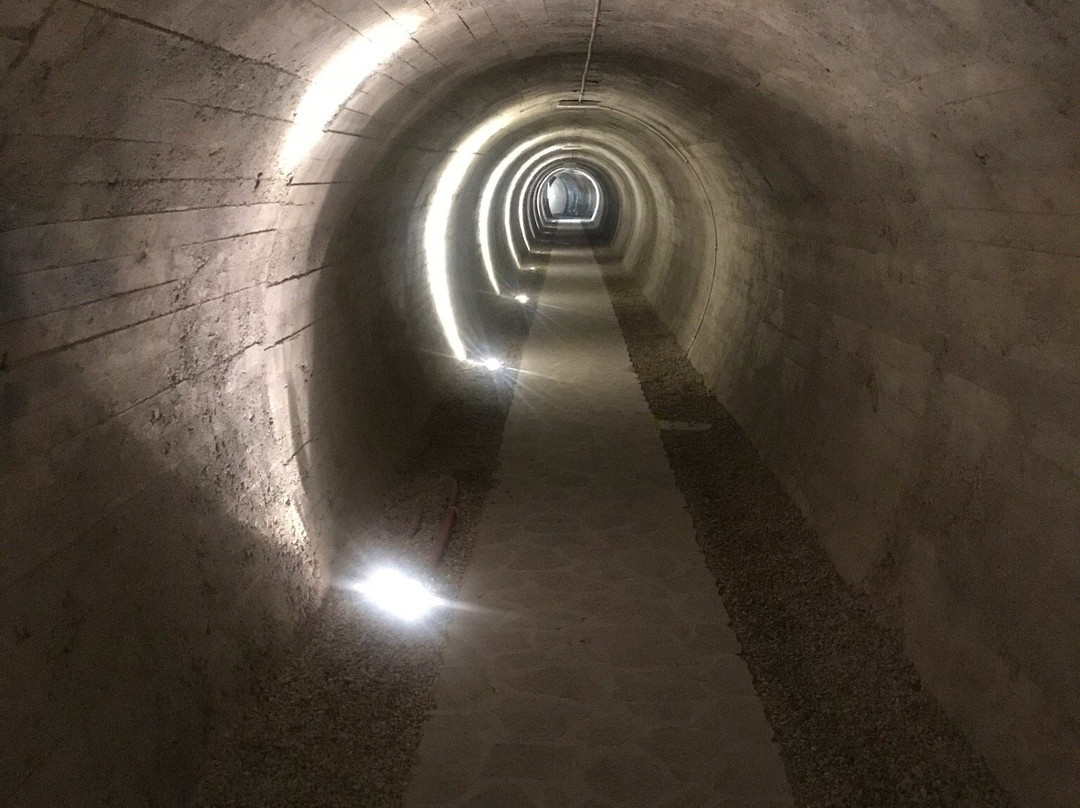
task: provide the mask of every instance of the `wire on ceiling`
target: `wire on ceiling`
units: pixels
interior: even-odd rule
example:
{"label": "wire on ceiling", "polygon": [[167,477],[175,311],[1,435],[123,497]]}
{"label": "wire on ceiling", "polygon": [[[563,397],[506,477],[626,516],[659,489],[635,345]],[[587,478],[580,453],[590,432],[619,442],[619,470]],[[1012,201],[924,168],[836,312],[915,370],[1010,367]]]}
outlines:
{"label": "wire on ceiling", "polygon": [[596,2],[590,37],[588,45],[586,60],[581,80],[578,98],[578,103],[583,104],[588,73],[590,68],[601,9],[602,0],[596,0]]}

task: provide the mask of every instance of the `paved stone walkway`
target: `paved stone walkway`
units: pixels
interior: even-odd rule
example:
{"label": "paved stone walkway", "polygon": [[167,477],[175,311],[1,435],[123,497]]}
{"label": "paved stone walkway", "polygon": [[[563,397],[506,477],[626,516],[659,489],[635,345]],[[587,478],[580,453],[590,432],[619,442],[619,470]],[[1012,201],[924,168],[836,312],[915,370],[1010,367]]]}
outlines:
{"label": "paved stone walkway", "polygon": [[523,370],[504,435],[497,482],[484,512],[461,596],[473,609],[458,611],[450,622],[444,665],[406,799],[406,808],[634,808],[777,808],[793,805],[784,771],[746,667],[667,462],[658,430],[632,369],[598,266],[592,261],[552,264],[523,358]]}

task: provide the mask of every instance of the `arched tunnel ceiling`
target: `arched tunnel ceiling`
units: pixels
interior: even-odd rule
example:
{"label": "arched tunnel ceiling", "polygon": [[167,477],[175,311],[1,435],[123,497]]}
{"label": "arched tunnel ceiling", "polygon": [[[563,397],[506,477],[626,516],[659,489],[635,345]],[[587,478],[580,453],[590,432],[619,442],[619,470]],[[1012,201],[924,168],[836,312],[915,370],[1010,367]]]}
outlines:
{"label": "arched tunnel ceiling", "polygon": [[[437,353],[448,353],[432,294],[431,244],[445,247],[445,282],[469,344],[486,338],[476,291],[485,288],[484,247],[497,280],[512,291],[518,242],[499,229],[508,186],[493,191],[490,244],[477,242],[484,179],[521,143],[565,139],[587,144],[622,196],[614,245],[715,394],[733,414],[818,532],[842,576],[870,594],[935,693],[1026,806],[1066,805],[1080,790],[1080,646],[1075,530],[1080,511],[1080,227],[1080,4],[1065,2],[870,2],[602,0],[576,0],[373,2],[369,0],[7,0],[0,9],[0,321],[3,530],[0,612],[52,639],[0,646],[19,671],[74,670],[62,693],[21,694],[13,714],[29,726],[24,745],[0,739],[0,757],[12,762],[0,793],[27,793],[72,737],[67,724],[125,712],[126,704],[79,663],[104,657],[136,670],[153,654],[101,626],[148,629],[204,663],[197,696],[179,687],[191,674],[160,660],[140,686],[146,706],[164,692],[188,707],[183,722],[146,707],[131,716],[190,750],[229,688],[257,674],[256,655],[279,644],[327,590],[334,547],[356,531],[394,460],[408,447],[439,381]],[[425,233],[445,170],[464,154],[440,227]],[[584,109],[557,108],[578,93],[591,40]],[[188,588],[224,593],[196,607]]]}
{"label": "arched tunnel ceiling", "polygon": [[[734,89],[747,90],[824,127],[918,154],[970,161],[972,154],[942,155],[951,127],[963,127],[971,98],[1023,91],[1033,109],[1065,103],[1070,95],[1068,67],[1076,64],[1077,11],[1068,4],[975,6],[933,2],[871,5],[859,2],[827,4],[774,2],[753,10],[737,3],[640,3],[607,1],[602,6],[596,46],[596,73],[588,90],[620,90],[617,72],[641,75],[644,58],[680,65],[717,78]],[[151,16],[152,22],[307,79],[316,75],[327,58],[356,35],[376,29],[390,15],[412,31],[412,39],[381,70],[365,93],[377,98],[387,81],[409,87],[421,79],[459,80],[489,65],[518,63],[531,57],[584,52],[589,36],[593,9],[590,3],[412,3],[383,9],[367,3],[311,3],[305,12],[284,3],[239,24],[234,9],[203,3],[158,3]],[[139,3],[105,4],[140,20],[149,16]],[[906,140],[926,137],[936,124],[944,128],[936,143]],[[713,108],[720,99],[703,87],[701,101]],[[901,125],[913,116],[922,122],[918,128]],[[523,86],[536,87],[528,73],[521,75]],[[691,93],[697,88],[692,80],[679,82]],[[576,78],[565,87],[569,97],[577,87]],[[655,75],[661,80],[669,73],[661,68]]]}

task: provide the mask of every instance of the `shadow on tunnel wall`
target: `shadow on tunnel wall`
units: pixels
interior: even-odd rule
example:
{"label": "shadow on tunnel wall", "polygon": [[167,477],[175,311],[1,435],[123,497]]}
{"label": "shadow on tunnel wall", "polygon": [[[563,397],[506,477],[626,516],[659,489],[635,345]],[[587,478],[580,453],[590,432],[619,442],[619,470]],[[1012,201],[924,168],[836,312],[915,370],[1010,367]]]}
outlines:
{"label": "shadow on tunnel wall", "polygon": [[[177,805],[189,786],[213,717],[233,703],[249,701],[268,659],[266,651],[283,641],[313,604],[314,560],[302,541],[265,506],[271,486],[245,486],[245,478],[260,478],[256,460],[232,457],[223,449],[235,441],[263,441],[261,423],[246,430],[219,418],[215,402],[201,401],[195,421],[182,420],[179,413],[144,405],[62,448],[54,467],[84,502],[137,490],[97,522],[81,524],[78,502],[70,499],[24,523],[22,542],[54,543],[65,531],[69,538],[32,574],[16,578],[0,593],[0,655],[4,659],[0,690],[4,733],[0,733],[0,797],[6,806]],[[265,397],[255,392],[235,403],[248,411],[265,414]],[[72,403],[93,408],[96,393],[81,389]],[[212,371],[223,388],[232,366]]]}
{"label": "shadow on tunnel wall", "polygon": [[[311,265],[322,266],[310,301],[315,316],[309,356],[284,345],[285,383],[293,440],[302,483],[309,503],[323,502],[337,514],[334,544],[363,542],[364,522],[397,460],[413,446],[433,400],[431,364],[410,347],[409,335],[417,326],[404,320],[387,298],[401,285],[395,281],[385,282],[370,242],[356,237],[356,221],[349,217],[343,222],[331,222],[334,255],[311,255]],[[340,193],[355,193],[354,186],[344,186]]]}

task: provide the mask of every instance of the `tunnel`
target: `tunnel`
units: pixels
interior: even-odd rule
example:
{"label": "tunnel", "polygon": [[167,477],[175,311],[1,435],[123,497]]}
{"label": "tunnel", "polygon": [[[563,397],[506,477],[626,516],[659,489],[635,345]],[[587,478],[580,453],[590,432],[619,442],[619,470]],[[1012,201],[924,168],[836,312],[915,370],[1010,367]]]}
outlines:
{"label": "tunnel", "polygon": [[[1080,805],[1080,4],[1050,0],[734,3],[727,0],[0,0],[0,803],[11,808],[257,805],[560,806],[1003,806],[1063,808]],[[403,622],[370,598],[381,587],[433,610]]]}

